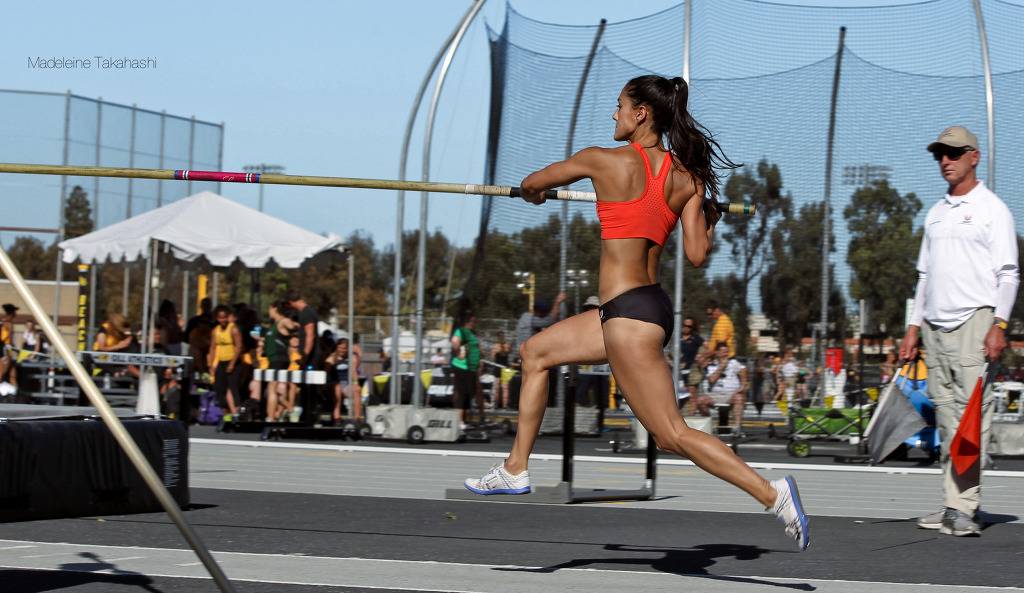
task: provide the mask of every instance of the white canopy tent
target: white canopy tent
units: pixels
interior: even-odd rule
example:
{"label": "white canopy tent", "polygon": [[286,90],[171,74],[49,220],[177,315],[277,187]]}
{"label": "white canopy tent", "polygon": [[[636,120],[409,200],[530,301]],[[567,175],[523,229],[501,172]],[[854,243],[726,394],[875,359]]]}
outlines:
{"label": "white canopy tent", "polygon": [[191,262],[204,257],[214,266],[229,266],[237,259],[250,268],[263,268],[272,260],[281,268],[297,268],[307,259],[325,251],[345,251],[340,238],[334,235],[321,236],[238,203],[211,192],[202,192],[79,237],[60,242],[64,262],[71,263],[77,260],[89,264],[147,259],[147,273],[143,312],[143,319],[150,319],[149,290],[152,286],[153,256],[161,243],[178,259]]}
{"label": "white canopy tent", "polygon": [[79,237],[61,242],[64,263],[71,263],[78,259],[85,263],[101,263],[105,261],[134,261],[140,257],[147,257],[154,240],[167,244],[177,259],[193,261],[203,255],[213,266],[228,266],[237,259],[250,268],[263,268],[271,259],[281,268],[297,268],[307,259],[319,253],[342,248],[341,238],[333,235],[321,236],[238,203],[211,192],[202,192]]}

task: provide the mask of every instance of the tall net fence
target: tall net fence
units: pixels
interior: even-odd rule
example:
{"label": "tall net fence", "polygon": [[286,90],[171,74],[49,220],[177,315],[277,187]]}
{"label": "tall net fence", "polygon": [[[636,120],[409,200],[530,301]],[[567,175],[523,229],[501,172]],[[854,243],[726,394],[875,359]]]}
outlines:
{"label": "tall net fence", "polygon": [[[884,181],[901,196],[914,193],[922,204],[912,219],[917,232],[928,209],[947,189],[926,147],[946,125],[962,124],[978,135],[982,155],[978,177],[987,178],[988,142],[985,85],[978,23],[972,1],[934,0],[901,5],[854,8],[786,5],[752,0],[692,0],[690,110],[713,133],[728,157],[747,166],[732,175],[748,173],[756,183],[760,161],[777,166],[782,194],[792,205],[769,220],[764,242],[744,241],[734,220],[721,223],[716,252],[706,270],[686,269],[687,312],[700,310],[708,294],[745,294],[745,310],[769,315],[779,308],[779,283],[764,281],[769,272],[790,264],[772,250],[771,231],[784,229],[792,243],[789,256],[815,260],[797,278],[813,288],[821,269],[821,205],[824,199],[830,105],[837,62],[841,57],[832,172],[831,219],[834,247],[830,255],[837,336],[845,335],[865,286],[852,289],[857,279],[850,247],[857,238],[846,212],[854,193]],[[605,26],[594,54],[589,55],[600,26],[566,26],[532,20],[509,6],[501,30],[489,29],[492,60],[492,116],[487,177],[491,183],[517,185],[525,175],[587,146],[613,146],[615,100],[626,80],[643,74],[680,76],[683,69],[685,4],[655,14]],[[550,203],[537,207],[516,200],[492,199],[484,205],[476,270],[467,289],[476,309],[486,316],[514,316],[526,309],[522,272],[534,273],[537,298],[550,299],[565,276],[572,313],[577,289],[583,298],[596,292],[599,235],[594,205]],[[1024,19],[1024,5],[1004,0],[981,1],[988,39],[995,102],[996,171],[990,183],[1015,214],[1024,210],[1024,58],[1015,29]],[[573,108],[588,59],[593,61],[584,85],[571,147],[567,143]],[[662,285],[672,287],[674,246],[667,245],[663,259]],[[746,199],[741,185],[723,173],[723,193],[732,199]],[[820,310],[820,290],[811,290],[817,302],[808,304],[807,335]],[[568,234],[568,255],[564,269],[558,264],[563,222]],[[798,244],[799,227],[814,224],[818,232]],[[892,264],[903,266],[909,254],[893,254]],[[839,27],[846,27],[845,48],[839,53]],[[581,287],[579,270],[587,271],[588,284]],[[913,277],[912,262],[900,272]],[[583,181],[572,189],[593,190]]]}
{"label": "tall net fence", "polygon": [[[0,137],[9,140],[0,144],[0,162],[60,164],[88,166],[215,170],[221,167],[223,125],[70,94],[9,90],[0,90]],[[39,175],[27,176],[9,175],[0,180],[0,196],[5,204],[21,204],[15,208],[5,208],[4,226],[57,228],[60,223],[60,205],[76,185],[86,191],[96,228],[106,226],[204,190],[217,191],[217,183],[84,177],[68,176],[64,185],[60,177]],[[8,240],[18,233],[5,233],[3,239]],[[52,235],[42,239],[49,243]]]}

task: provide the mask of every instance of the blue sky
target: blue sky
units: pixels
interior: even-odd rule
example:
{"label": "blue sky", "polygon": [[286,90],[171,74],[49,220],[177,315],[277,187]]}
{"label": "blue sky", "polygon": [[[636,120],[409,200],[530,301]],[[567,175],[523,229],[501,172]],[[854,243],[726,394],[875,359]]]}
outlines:
{"label": "blue sky", "polygon": [[[286,165],[289,174],[396,178],[403,130],[415,91],[433,55],[470,3],[466,0],[370,2],[348,0],[336,2],[203,2],[149,3],[127,2],[34,4],[21,2],[5,5],[5,31],[0,40],[0,87],[73,93],[227,124],[223,168],[237,171],[247,163],[266,162]],[[460,50],[446,86],[436,126],[430,177],[436,181],[482,181],[489,70],[484,20],[499,26],[505,9],[503,0],[489,0]],[[268,212],[314,231],[345,235],[360,229],[371,233],[380,246],[394,239],[395,192],[269,186],[265,188]],[[648,0],[640,6],[619,0],[517,0],[513,6],[535,19],[572,24],[593,24],[603,16],[613,22],[655,12],[676,4],[680,0]],[[476,235],[480,203],[473,197],[435,195],[431,198],[430,229],[439,228],[461,245],[469,245]],[[157,68],[141,72],[43,71],[27,68],[28,56],[97,56],[155,57]],[[257,190],[254,186],[224,185],[223,194],[255,207]],[[30,205],[22,224],[49,225],[52,210]],[[417,128],[409,169],[411,178],[420,178],[422,131]],[[418,194],[407,199],[406,229],[418,225]],[[862,6],[871,2],[851,0],[843,3]]]}

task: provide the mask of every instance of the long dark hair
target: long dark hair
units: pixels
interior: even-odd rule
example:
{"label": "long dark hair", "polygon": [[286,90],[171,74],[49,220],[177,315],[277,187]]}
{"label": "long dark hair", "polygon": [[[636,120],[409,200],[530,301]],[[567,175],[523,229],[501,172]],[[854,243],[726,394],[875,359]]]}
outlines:
{"label": "long dark hair", "polygon": [[631,79],[626,86],[626,92],[635,105],[647,105],[652,111],[654,131],[661,136],[667,137],[668,149],[682,166],[703,185],[706,198],[717,199],[719,192],[718,184],[719,176],[716,169],[733,169],[741,166],[724,156],[722,149],[706,128],[692,118],[688,110],[688,85],[681,77],[669,79],[655,75],[646,75]]}

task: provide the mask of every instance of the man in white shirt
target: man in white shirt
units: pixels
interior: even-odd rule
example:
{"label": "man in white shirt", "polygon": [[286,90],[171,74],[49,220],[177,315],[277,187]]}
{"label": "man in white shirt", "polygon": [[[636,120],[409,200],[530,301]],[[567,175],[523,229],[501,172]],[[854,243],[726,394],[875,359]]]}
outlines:
{"label": "man in white shirt", "polygon": [[783,399],[788,405],[793,405],[794,401],[799,399],[796,386],[799,375],[800,367],[796,361],[792,349],[787,349],[784,354],[783,363],[780,370],[782,380],[779,389],[779,399]]}
{"label": "man in white shirt", "polygon": [[733,421],[737,432],[741,430],[743,413],[745,408],[748,383],[748,374],[745,366],[730,355],[728,343],[724,341],[716,343],[715,357],[706,370],[707,394],[698,398],[696,403],[699,413],[707,416],[712,405],[721,404],[731,404],[733,408]]}
{"label": "man in white shirt", "polygon": [[[954,535],[981,535],[975,515],[980,504],[980,485],[961,491],[953,479],[948,448],[986,360],[997,361],[1006,346],[1005,332],[1019,283],[1018,254],[1013,219],[1008,207],[975,175],[980,156],[976,136],[960,125],[945,129],[929,147],[948,186],[948,193],[928,211],[917,267],[919,277],[912,315],[899,351],[902,359],[911,359],[916,355],[919,333],[925,345],[929,395],[936,405],[937,424],[943,439],[942,458],[944,477],[945,509],[918,519],[918,526]],[[982,460],[985,456],[993,409],[990,389],[983,398]]]}

